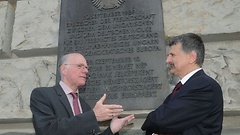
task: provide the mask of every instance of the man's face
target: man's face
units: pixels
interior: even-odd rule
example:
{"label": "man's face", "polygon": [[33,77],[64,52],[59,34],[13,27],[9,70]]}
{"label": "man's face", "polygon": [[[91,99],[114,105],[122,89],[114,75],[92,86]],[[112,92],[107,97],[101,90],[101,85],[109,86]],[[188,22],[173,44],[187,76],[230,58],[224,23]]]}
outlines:
{"label": "man's face", "polygon": [[70,88],[75,89],[79,87],[80,86],[84,86],[86,82],[87,72],[88,74],[87,64],[86,60],[82,55],[78,54],[71,54],[68,58],[67,62],[61,66],[65,66],[63,67],[62,68],[62,73],[64,77],[63,82],[67,84]]}
{"label": "man's face", "polygon": [[180,43],[178,43],[176,44],[171,46],[169,51],[168,54],[166,61],[167,64],[169,69],[170,69],[170,73],[181,78],[183,77],[187,74],[189,66],[189,54],[188,54],[183,51]]}

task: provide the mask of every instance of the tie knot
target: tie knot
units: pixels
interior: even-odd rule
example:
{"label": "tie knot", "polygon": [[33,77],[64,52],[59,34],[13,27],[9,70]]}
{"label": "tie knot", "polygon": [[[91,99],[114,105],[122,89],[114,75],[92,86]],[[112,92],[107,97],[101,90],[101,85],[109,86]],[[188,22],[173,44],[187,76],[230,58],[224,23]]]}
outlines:
{"label": "tie knot", "polygon": [[176,90],[178,90],[182,85],[181,81],[180,83],[179,81],[175,87]]}
{"label": "tie knot", "polygon": [[73,93],[69,93],[73,96],[74,99],[77,98],[78,94],[77,96],[77,93],[71,92]]}
{"label": "tie knot", "polygon": [[172,92],[171,97],[175,97],[174,96],[179,89],[182,85],[181,81],[180,83],[179,81],[176,86],[174,88]]}

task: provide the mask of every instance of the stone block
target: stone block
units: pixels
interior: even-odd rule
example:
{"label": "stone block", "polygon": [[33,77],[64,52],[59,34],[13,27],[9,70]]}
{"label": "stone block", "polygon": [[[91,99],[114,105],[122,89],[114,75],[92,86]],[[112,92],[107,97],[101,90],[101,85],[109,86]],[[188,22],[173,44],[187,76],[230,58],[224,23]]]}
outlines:
{"label": "stone block", "polygon": [[240,40],[235,40],[231,41],[213,42],[209,42],[205,44],[206,46],[206,52],[205,61],[203,67],[208,74],[216,80],[218,81],[221,86],[223,91],[224,101],[224,108],[227,109],[233,108],[237,109],[238,108],[239,110],[240,98],[239,100],[240,94],[240,89],[239,91],[240,85],[240,67],[239,63],[240,59],[240,47],[239,49]]}
{"label": "stone block", "polygon": [[13,27],[13,35],[12,48],[12,52],[16,54],[17,56],[22,57],[37,56],[41,55],[43,56],[55,54],[57,53],[58,37],[59,22],[60,10],[60,0],[27,0],[25,1],[18,1],[17,4],[15,19],[15,23]]}
{"label": "stone block", "polygon": [[51,86],[55,85],[56,71],[56,57],[52,56],[47,57],[37,57],[16,59],[6,60],[0,60],[0,74],[1,72],[0,81],[0,115],[0,119],[17,118],[30,118],[32,114],[31,114],[29,106],[29,101],[31,92],[35,87],[44,86]]}
{"label": "stone block", "polygon": [[8,2],[6,1],[0,1],[0,15],[1,13],[0,18],[0,59],[7,58],[9,57],[9,51],[8,51],[10,47],[7,46],[6,39],[6,18],[7,12]]}
{"label": "stone block", "polygon": [[240,25],[240,19],[239,21],[240,16],[239,12],[240,12],[240,0],[215,0],[211,1],[207,0],[202,1],[196,0],[163,0],[164,23],[166,35],[171,36],[180,34],[190,32],[198,33],[204,35],[210,34],[239,32],[240,30],[239,23]]}

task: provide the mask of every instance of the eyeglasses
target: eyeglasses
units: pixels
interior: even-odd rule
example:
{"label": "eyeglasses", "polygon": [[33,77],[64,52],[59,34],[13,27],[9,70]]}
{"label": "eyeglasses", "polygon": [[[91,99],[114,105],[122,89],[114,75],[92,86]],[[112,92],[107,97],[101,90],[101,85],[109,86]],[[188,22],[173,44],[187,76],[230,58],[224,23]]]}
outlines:
{"label": "eyeglasses", "polygon": [[63,64],[66,65],[74,65],[79,69],[83,69],[81,70],[86,69],[88,70],[88,67],[83,64]]}

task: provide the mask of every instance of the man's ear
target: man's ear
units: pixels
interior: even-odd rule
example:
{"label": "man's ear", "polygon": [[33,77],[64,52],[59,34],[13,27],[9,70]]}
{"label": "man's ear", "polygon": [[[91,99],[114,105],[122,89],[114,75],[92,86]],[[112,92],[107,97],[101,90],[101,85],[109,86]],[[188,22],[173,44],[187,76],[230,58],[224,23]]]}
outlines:
{"label": "man's ear", "polygon": [[194,51],[191,51],[189,54],[189,63],[192,63],[190,64],[195,63],[196,63],[197,55],[198,54]]}
{"label": "man's ear", "polygon": [[63,65],[61,65],[59,69],[61,74],[64,75],[66,74],[66,67],[63,63]]}

